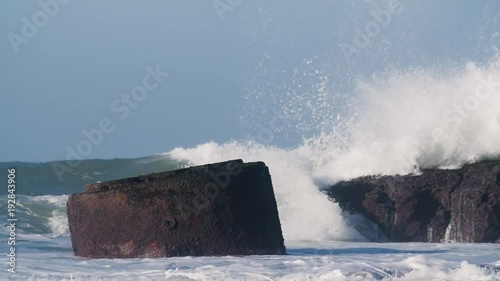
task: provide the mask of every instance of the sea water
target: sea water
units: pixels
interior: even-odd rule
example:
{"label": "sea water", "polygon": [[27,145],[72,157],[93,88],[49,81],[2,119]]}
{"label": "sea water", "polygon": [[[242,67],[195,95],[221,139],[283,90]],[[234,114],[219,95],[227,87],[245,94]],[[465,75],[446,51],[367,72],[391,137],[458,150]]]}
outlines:
{"label": "sea water", "polygon": [[[17,263],[15,276],[7,272],[7,256],[3,258],[4,270],[0,270],[0,279],[5,280],[500,280],[500,244],[461,244],[379,243],[369,242],[355,229],[365,222],[344,214],[338,205],[330,201],[321,189],[339,181],[365,175],[418,174],[421,168],[430,167],[448,169],[484,159],[498,158],[500,154],[500,88],[500,60],[495,57],[487,64],[466,63],[444,74],[436,69],[410,69],[392,72],[357,82],[351,97],[352,109],[338,115],[317,134],[303,139],[302,144],[292,147],[281,147],[263,142],[259,138],[235,140],[224,143],[209,142],[190,148],[180,147],[168,152],[137,159],[85,160],[77,163],[59,180],[54,167],[67,162],[31,163],[0,163],[0,176],[5,179],[7,168],[16,168],[17,223]],[[270,168],[280,218],[288,254],[283,256],[189,257],[150,259],[91,260],[73,256],[65,206],[69,194],[82,192],[84,184],[239,158],[245,161],[264,161]],[[7,253],[8,229],[4,227],[0,232],[3,237],[0,252]],[[7,210],[7,194],[0,195],[0,209]],[[293,113],[302,112],[289,106],[287,120],[295,120]],[[0,218],[7,226],[7,213],[2,211]]]}

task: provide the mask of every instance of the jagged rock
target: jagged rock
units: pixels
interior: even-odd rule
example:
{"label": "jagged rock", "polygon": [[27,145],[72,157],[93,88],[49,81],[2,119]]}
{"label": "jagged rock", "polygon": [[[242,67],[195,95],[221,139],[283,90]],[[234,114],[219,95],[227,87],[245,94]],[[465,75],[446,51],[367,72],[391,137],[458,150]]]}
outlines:
{"label": "jagged rock", "polygon": [[446,241],[467,242],[488,242],[493,243],[500,238],[500,163],[496,161],[485,161],[480,163],[470,164],[456,170],[445,170],[431,169],[422,171],[422,175],[364,177],[336,184],[325,191],[331,199],[339,203],[345,212],[361,214],[378,225],[390,242],[442,242]]}
{"label": "jagged rock", "polygon": [[178,256],[185,256],[273,254],[285,254],[284,242],[271,180],[268,169],[263,162],[245,163],[239,160],[214,164],[88,185],[83,193],[70,195],[67,204],[67,210],[74,255],[92,258],[122,258],[143,257],[152,258]]}

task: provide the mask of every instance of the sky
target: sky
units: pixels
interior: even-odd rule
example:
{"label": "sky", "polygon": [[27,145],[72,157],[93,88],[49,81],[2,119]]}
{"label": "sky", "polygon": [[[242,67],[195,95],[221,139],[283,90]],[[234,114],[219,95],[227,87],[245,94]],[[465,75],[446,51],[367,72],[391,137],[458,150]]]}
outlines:
{"label": "sky", "polygon": [[[189,147],[209,141],[223,142],[255,136],[260,126],[271,118],[269,112],[280,111],[290,92],[314,100],[318,98],[312,86],[302,91],[297,84],[311,85],[317,82],[318,77],[299,78],[292,73],[320,73],[328,78],[331,92],[344,91],[347,96],[353,79],[394,68],[450,64],[465,60],[486,61],[491,47],[500,41],[498,37],[500,1],[417,1],[375,0],[367,1],[231,0],[201,1],[189,0],[155,1],[42,0],[38,1],[0,1],[0,117],[1,121],[0,161],[48,161],[65,159],[73,152],[83,159],[140,157],[168,151],[178,146]],[[399,11],[379,20],[379,30],[373,29],[368,44],[356,44],[356,36],[376,20],[374,15],[387,15],[389,5],[395,5]],[[293,145],[304,135],[312,132],[298,129],[290,133],[293,137],[277,139],[275,145],[282,146]],[[342,108],[333,104],[324,115]]]}

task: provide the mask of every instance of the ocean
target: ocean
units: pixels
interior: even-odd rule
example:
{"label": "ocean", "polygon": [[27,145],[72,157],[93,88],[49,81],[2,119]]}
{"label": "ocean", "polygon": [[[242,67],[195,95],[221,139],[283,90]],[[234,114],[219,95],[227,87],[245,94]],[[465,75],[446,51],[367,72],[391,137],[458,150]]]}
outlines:
{"label": "ocean", "polygon": [[[304,166],[295,167],[294,162],[283,162],[277,152],[275,163],[271,164],[271,172],[280,169],[273,179],[287,248],[287,256],[186,257],[155,259],[124,259],[120,260],[104,259],[93,260],[73,256],[69,234],[65,206],[69,193],[80,192],[86,183],[182,167],[187,164],[174,155],[191,152],[181,149],[166,154],[137,159],[107,160],[84,160],[76,171],[66,177],[68,181],[61,184],[51,175],[52,163],[1,163],[1,170],[15,166],[19,180],[17,187],[17,199],[18,235],[16,244],[17,266],[15,276],[3,269],[0,275],[1,280],[500,280],[500,245],[488,244],[470,244],[380,243],[368,242],[353,229],[348,217],[343,217],[338,207],[330,201],[313,186],[306,174],[297,174]],[[204,149],[222,148],[215,144],[205,144]],[[2,195],[1,208],[5,210],[7,197]],[[0,250],[6,254],[6,238]],[[2,237],[7,237],[7,230],[2,228]],[[1,220],[6,221],[6,216],[2,215]]]}
{"label": "ocean", "polygon": [[[500,83],[494,80],[500,76],[500,60],[496,57],[486,64],[467,62],[452,71],[444,73],[434,69],[414,69],[396,72],[358,82],[354,91],[353,110],[336,118],[332,129],[303,140],[301,145],[293,147],[280,147],[255,139],[234,140],[224,143],[209,142],[189,148],[181,147],[151,156],[134,159],[91,160],[36,163],[18,162],[0,163],[0,176],[7,183],[7,169],[16,169],[16,274],[8,272],[8,228],[2,228],[3,269],[0,273],[1,280],[500,280],[500,244],[456,244],[443,238],[443,244],[370,242],[356,231],[357,227],[372,227],[366,221],[343,213],[338,205],[330,201],[321,189],[339,181],[367,175],[418,174],[421,168],[453,169],[467,163],[500,157]],[[68,195],[82,191],[87,183],[115,179],[240,158],[246,161],[264,161],[270,168],[287,251],[286,256],[267,256],[187,257],[155,259],[92,260],[73,256],[65,206]],[[1,219],[7,227],[8,194],[3,192],[0,198]],[[268,128],[276,134],[279,126],[274,121]],[[61,173],[61,164],[71,168]]]}

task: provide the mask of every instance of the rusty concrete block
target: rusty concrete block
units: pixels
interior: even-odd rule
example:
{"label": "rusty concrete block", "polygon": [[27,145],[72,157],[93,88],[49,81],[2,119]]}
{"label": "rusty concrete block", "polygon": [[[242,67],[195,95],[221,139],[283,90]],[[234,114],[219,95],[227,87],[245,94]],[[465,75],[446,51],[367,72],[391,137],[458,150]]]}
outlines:
{"label": "rusty concrete block", "polygon": [[83,193],[70,195],[67,204],[67,210],[74,255],[91,258],[154,258],[178,256],[264,255],[285,254],[285,247],[270,175],[267,167],[263,162],[245,163],[239,160],[225,162],[154,174],[88,185]]}

